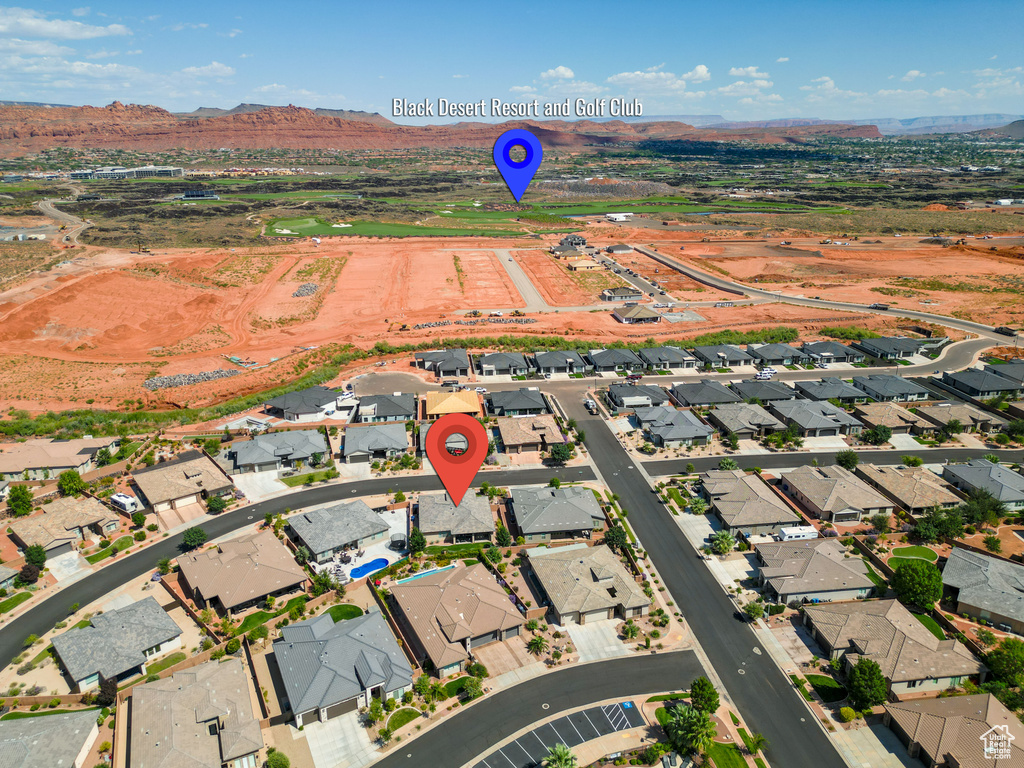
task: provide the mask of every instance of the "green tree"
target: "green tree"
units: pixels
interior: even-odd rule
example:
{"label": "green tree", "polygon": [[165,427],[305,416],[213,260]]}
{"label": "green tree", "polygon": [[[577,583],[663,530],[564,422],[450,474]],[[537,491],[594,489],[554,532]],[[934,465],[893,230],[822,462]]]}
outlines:
{"label": "green tree", "polygon": [[961,537],[964,532],[964,520],[960,510],[941,510],[934,508],[925,513],[917,522],[913,531],[914,538],[927,543],[935,542],[945,538],[952,539]]}
{"label": "green tree", "polygon": [[113,458],[108,448],[102,448],[95,454],[94,459],[98,467],[106,466],[112,463]]}
{"label": "green tree", "polygon": [[336,588],[337,583],[332,574],[326,570],[322,570],[312,577],[312,592],[314,597],[318,597],[331,591]]}
{"label": "green tree", "polygon": [[220,438],[211,438],[204,441],[202,445],[204,451],[211,456],[215,456],[221,451],[221,442]]}
{"label": "green tree", "polygon": [[378,698],[373,698],[368,708],[365,716],[368,723],[372,725],[380,721],[383,715],[383,706],[381,700]]}
{"label": "green tree", "polygon": [[304,565],[311,559],[311,551],[304,545],[300,545],[295,552],[295,560],[300,565]]}
{"label": "green tree", "polygon": [[637,638],[640,632],[640,627],[637,625],[630,619],[623,625],[623,638],[630,640]]}
{"label": "green tree", "polygon": [[399,503],[406,502],[407,498],[403,491],[400,490],[395,493],[394,499],[394,503]]}
{"label": "green tree", "polygon": [[670,709],[668,713],[668,721],[665,728],[672,746],[683,755],[706,754],[710,748],[716,734],[716,727],[708,714],[691,706],[681,705]]}
{"label": "green tree", "polygon": [[412,527],[408,540],[408,544],[410,552],[413,556],[417,555],[425,550],[426,546],[426,540],[424,535],[416,525]]}
{"label": "green tree", "polygon": [[536,635],[531,638],[527,644],[527,648],[528,652],[534,655],[540,655],[548,649],[549,643],[543,635]]}
{"label": "green tree", "polygon": [[747,742],[749,752],[753,757],[769,746],[769,742],[763,734],[755,732],[749,735]]}
{"label": "green tree", "polygon": [[563,443],[557,443],[550,448],[550,457],[553,462],[557,464],[564,464],[571,459],[573,451],[569,444]]}
{"label": "green tree", "polygon": [[210,496],[207,500],[207,505],[208,511],[212,514],[218,514],[226,509],[227,503],[223,497],[219,496]]}
{"label": "green tree", "polygon": [[185,530],[182,535],[182,545],[184,549],[189,550],[195,549],[205,543],[207,539],[207,535],[204,529],[196,525]]}
{"label": "green tree", "polygon": [[723,555],[729,552],[734,548],[736,541],[732,534],[723,529],[716,532],[711,536],[711,545],[713,550],[716,554]]}
{"label": "green tree", "polygon": [[621,551],[628,545],[628,536],[624,528],[618,525],[613,525],[604,533],[604,541],[612,550]]}
{"label": "green tree", "polygon": [[888,533],[891,529],[890,515],[887,513],[879,513],[869,517],[868,520],[872,527],[876,529],[880,533]]}
{"label": "green tree", "polygon": [[706,513],[708,507],[707,502],[700,496],[692,498],[689,502],[689,507],[692,514],[698,515],[702,515]]}
{"label": "green tree", "polygon": [[316,467],[320,466],[323,462],[323,454],[319,452],[314,452],[310,457],[310,461],[312,466]]}
{"label": "green tree", "polygon": [[383,727],[378,733],[378,739],[381,744],[386,746],[392,741],[393,735],[393,730],[387,727]]}
{"label": "green tree", "polygon": [[1005,428],[1007,433],[1015,440],[1019,441],[1024,438],[1024,419],[1014,419],[1009,422]]}
{"label": "green tree", "polygon": [[984,545],[987,550],[994,553],[1000,553],[1002,548],[1001,541],[997,535],[986,535],[983,540]]}
{"label": "green tree", "polygon": [[29,515],[32,510],[34,502],[34,497],[32,492],[28,486],[21,485],[17,485],[10,488],[7,499],[7,507],[12,516],[17,517],[21,517]]}
{"label": "green tree", "polygon": [[290,768],[290,760],[285,754],[275,749],[274,751],[270,752],[267,757],[266,768]]}
{"label": "green tree", "polygon": [[547,768],[577,768],[578,763],[576,757],[565,744],[559,743],[550,747],[542,763]]}
{"label": "green tree", "polygon": [[695,466],[691,461],[686,464],[685,470],[686,474],[691,475],[695,473]]}
{"label": "green tree", "polygon": [[997,680],[1015,688],[1024,687],[1024,640],[1017,638],[1006,638],[1000,642],[998,647],[989,653],[985,660]]}
{"label": "green tree", "polygon": [[424,674],[417,678],[413,686],[416,693],[425,698],[429,695],[431,686],[431,680],[429,676]]}
{"label": "green tree", "polygon": [[269,630],[265,624],[260,624],[249,631],[248,636],[250,640],[254,642],[265,640],[269,634]]}
{"label": "green tree", "polygon": [[42,545],[34,544],[27,547],[24,553],[24,557],[26,562],[31,564],[40,569],[42,569],[47,559],[47,554],[45,549]]}
{"label": "green tree", "polygon": [[735,470],[739,468],[737,462],[733,459],[729,457],[726,457],[721,459],[718,465],[718,469],[721,470],[728,471]]}
{"label": "green tree", "polygon": [[923,460],[921,457],[913,455],[901,455],[901,463],[909,467],[918,467],[923,465]]}
{"label": "green tree", "polygon": [[489,562],[496,565],[498,563],[502,560],[502,554],[500,548],[495,546],[486,550],[486,557]]}
{"label": "green tree", "polygon": [[498,546],[505,548],[510,547],[513,542],[512,536],[508,530],[503,524],[499,523],[496,530],[496,542]]}
{"label": "green tree", "polygon": [[482,694],[482,684],[480,679],[476,677],[469,677],[463,685],[461,692],[462,696],[467,700],[475,698]]}
{"label": "green tree", "polygon": [[752,601],[743,606],[743,612],[750,620],[754,621],[763,617],[765,612],[763,603]]}
{"label": "green tree", "polygon": [[561,484],[561,480],[557,477],[553,477],[549,480],[548,487],[556,488],[560,488]]}
{"label": "green tree", "polygon": [[861,441],[873,445],[880,445],[888,441],[892,436],[892,429],[886,425],[878,424],[871,428],[861,432],[860,437]]}
{"label": "green tree", "polygon": [[62,496],[79,496],[85,490],[86,486],[79,473],[75,470],[66,470],[58,475],[58,490]]}
{"label": "green tree", "polygon": [[861,657],[851,669],[848,676],[848,687],[850,699],[856,710],[863,710],[881,704],[886,700],[887,692],[887,685],[878,663],[866,657]]}
{"label": "green tree", "polygon": [[840,451],[835,454],[835,463],[845,469],[851,472],[855,469],[859,462],[859,455],[854,449],[846,449]]}
{"label": "green tree", "polygon": [[897,596],[901,601],[915,606],[924,611],[930,610],[934,603],[940,599],[942,594],[942,579],[940,570],[931,562],[921,559],[911,559],[898,565],[891,581],[892,586]]}
{"label": "green tree", "polygon": [[724,436],[724,439],[728,444],[731,450],[736,450],[739,448],[739,439],[735,433],[731,433],[731,432]]}
{"label": "green tree", "polygon": [[720,702],[720,698],[718,693],[711,681],[705,676],[700,676],[693,681],[690,690],[690,695],[691,705],[701,711],[712,715],[718,709]]}
{"label": "green tree", "polygon": [[131,516],[133,526],[137,528],[141,528],[145,523],[146,516],[144,512],[140,511],[135,511]]}
{"label": "green tree", "polygon": [[157,567],[160,574],[163,575],[170,573],[171,569],[171,562],[169,558],[163,558],[158,561]]}
{"label": "green tree", "polygon": [[999,520],[1007,515],[1007,509],[1005,505],[985,489],[976,489],[969,494],[969,498],[960,505],[959,509],[965,522],[976,526],[997,524]]}

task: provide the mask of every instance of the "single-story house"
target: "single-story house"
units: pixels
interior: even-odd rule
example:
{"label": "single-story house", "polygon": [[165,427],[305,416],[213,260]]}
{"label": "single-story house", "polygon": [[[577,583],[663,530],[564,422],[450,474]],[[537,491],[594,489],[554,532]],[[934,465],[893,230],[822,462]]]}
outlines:
{"label": "single-story house", "polygon": [[874,400],[882,402],[904,402],[921,401],[929,399],[933,396],[929,390],[914,382],[898,376],[883,374],[866,376],[855,376],[852,380],[853,386],[863,391]]}
{"label": "single-story house", "polygon": [[281,629],[281,637],[273,642],[273,657],[280,672],[289,711],[294,717],[294,726],[301,727],[316,722],[323,722],[369,705],[373,699],[399,699],[413,684],[413,670],[380,611],[375,610],[356,618],[335,622],[329,613],[287,625]]}
{"label": "single-story house", "polygon": [[891,515],[895,508],[891,501],[840,465],[816,466],[804,465],[781,475],[780,489],[801,504],[811,517],[827,520],[833,523],[852,523],[877,514]]}
{"label": "single-story house", "polygon": [[698,418],[691,410],[678,410],[670,406],[663,405],[636,409],[635,415],[647,434],[651,442],[658,447],[671,448],[708,444],[713,433],[713,429]]}
{"label": "single-story house", "polygon": [[562,244],[549,248],[549,252],[557,257],[563,254],[570,253],[578,253],[578,250],[573,246]]}
{"label": "single-story house", "polygon": [[228,454],[234,461],[235,471],[239,473],[269,471],[296,466],[298,462],[311,463],[313,455],[318,455],[322,460],[331,457],[325,436],[320,430],[311,429],[286,431],[261,434],[248,441],[233,444]]}
{"label": "single-story house", "polygon": [[341,397],[341,392],[321,386],[316,386],[305,389],[284,394],[267,401],[265,405],[267,414],[292,422],[310,422],[321,421],[334,413]]}
{"label": "single-story house", "polygon": [[883,426],[890,428],[893,434],[931,435],[937,431],[937,427],[926,419],[894,402],[879,402],[858,405],[854,409],[854,414],[868,428]]}
{"label": "single-story house", "polygon": [[964,432],[978,432],[986,434],[1000,429],[1005,422],[1002,418],[989,413],[969,404],[948,401],[935,403],[927,406],[917,406],[915,410],[917,414],[940,429],[955,421],[959,423]]}
{"label": "single-story house", "polygon": [[567,374],[582,373],[592,369],[592,365],[588,362],[576,351],[539,351],[533,353],[533,363],[540,374],[548,374],[563,373]]}
{"label": "single-story house", "polygon": [[769,403],[768,410],[788,425],[795,425],[801,437],[837,436],[859,434],[862,429],[862,423],[842,409],[827,401],[792,400],[794,401],[776,401]]}
{"label": "single-story house", "polygon": [[585,236],[575,233],[571,233],[564,236],[560,240],[560,245],[578,248],[586,247],[587,241]]}
{"label": "single-story house", "polygon": [[516,390],[498,391],[486,395],[485,400],[489,413],[498,416],[513,416],[536,415],[544,414],[549,412],[545,395],[537,388],[521,388]]}
{"label": "single-story house", "polygon": [[701,475],[701,492],[708,500],[714,513],[726,530],[747,537],[754,535],[775,534],[781,529],[801,522],[796,513],[767,484],[758,474],[747,474],[741,470],[711,470]]}
{"label": "single-story house", "polygon": [[785,343],[768,343],[766,344],[747,344],[746,350],[761,366],[773,366],[780,365],[784,366],[801,364],[807,360],[807,354]]}
{"label": "single-story house", "polygon": [[57,477],[62,471],[75,470],[82,474],[95,468],[94,457],[100,451],[106,449],[113,455],[117,452],[120,439],[116,437],[102,437],[65,440],[47,438],[0,444],[0,480],[43,480]]}
{"label": "single-story house", "polygon": [[212,496],[223,496],[233,491],[234,486],[229,476],[208,456],[198,450],[189,450],[180,454],[174,459],[151,466],[132,470],[132,480],[138,497],[155,512],[162,512],[197,503]]}
{"label": "single-story house", "polygon": [[641,324],[656,323],[661,321],[662,317],[657,311],[646,306],[634,304],[628,304],[621,307],[616,307],[612,312],[612,316],[618,321],[625,324]]}
{"label": "single-story house", "polygon": [[497,426],[500,442],[506,453],[522,453],[526,451],[548,451],[552,445],[565,443],[565,439],[552,414],[542,414],[534,416],[497,417]]}
{"label": "single-story house", "polygon": [[705,366],[713,368],[727,368],[745,365],[755,365],[757,360],[752,356],[735,345],[723,344],[721,345],[699,346],[694,349],[693,353],[698,360]]}
{"label": "single-story house", "polygon": [[835,400],[844,405],[866,402],[869,398],[864,391],[841,379],[834,377],[826,377],[819,381],[799,381],[794,383],[796,389],[802,397],[809,400],[818,401]]}
{"label": "single-story house", "polygon": [[605,268],[603,264],[592,259],[584,258],[577,260],[571,261],[566,265],[568,270],[573,272],[586,271],[588,272],[600,270]]}
{"label": "single-story house", "polygon": [[594,532],[602,530],[605,523],[605,515],[590,488],[578,486],[565,486],[560,488],[544,487],[511,487],[507,502],[510,521],[514,521],[516,535],[522,535],[529,544],[567,539],[590,539]]}
{"label": "single-story house", "polygon": [[984,366],[983,370],[1009,379],[1019,384],[1024,385],[1024,361],[1020,360],[1013,360],[998,364],[988,364]]}
{"label": "single-story house", "polygon": [[796,399],[797,393],[792,387],[782,382],[752,379],[743,381],[733,382],[728,386],[745,401],[756,400],[762,402],[769,402],[779,400],[791,400]]}
{"label": "single-story house", "polygon": [[634,249],[629,245],[620,243],[609,246],[605,249],[609,254],[626,254],[631,253]]}
{"label": "single-story house", "polygon": [[708,379],[702,379],[698,382],[677,384],[668,391],[672,401],[683,407],[704,406],[741,402],[742,398],[734,392],[716,380]]}
{"label": "single-story house", "polygon": [[15,578],[19,575],[19,571],[3,565],[0,565],[0,589],[11,589]]}
{"label": "single-story house", "polygon": [[311,560],[318,564],[331,560],[335,554],[351,549],[362,549],[369,545],[384,541],[388,534],[389,527],[382,517],[360,499],[294,515],[287,520],[289,534],[297,546],[305,546],[311,554]]}
{"label": "single-story house", "polygon": [[460,564],[454,568],[436,572],[392,586],[391,602],[396,620],[409,635],[414,656],[421,662],[429,660],[438,676],[442,678],[464,670],[476,648],[518,636],[525,619],[483,563],[465,567]]}
{"label": "single-story house", "polygon": [[643,297],[643,292],[632,286],[621,286],[607,289],[601,291],[601,298],[605,301],[640,301]]}
{"label": "single-story house", "polygon": [[835,539],[822,538],[813,540],[765,543],[756,545],[755,549],[759,572],[759,584],[777,602],[787,604],[794,601],[799,603],[844,601],[867,597],[875,586],[868,575],[867,566],[863,558],[847,556],[846,548]]}
{"label": "single-story house", "polygon": [[1024,728],[1014,713],[1009,710],[992,694],[979,693],[974,695],[919,699],[885,704],[884,722],[907,748],[907,754],[929,768],[941,768],[985,766],[1024,766],[1024,749],[1014,741],[1024,744]]}
{"label": "single-story house", "polygon": [[181,647],[182,630],[160,606],[156,599],[151,596],[120,608],[93,615],[88,626],[74,628],[53,638],[54,655],[72,683],[72,689],[83,692],[100,685],[103,679],[126,680],[144,673],[149,662],[166,653]]}
{"label": "single-story house", "polygon": [[951,488],[936,475],[923,467],[884,466],[869,464],[858,464],[855,470],[856,475],[896,503],[899,507],[915,516],[921,515],[933,508],[950,509],[958,507],[962,499],[954,493]]}
{"label": "single-story house", "polygon": [[842,662],[848,671],[863,656],[878,663],[887,682],[890,699],[898,699],[902,695],[935,692],[958,686],[967,678],[978,677],[982,683],[988,670],[965,646],[954,639],[940,640],[896,599],[810,605],[805,606],[804,624],[829,659]]}
{"label": "single-story house", "polygon": [[611,384],[608,389],[608,399],[619,408],[633,408],[660,405],[668,402],[669,396],[664,388],[656,385]]}
{"label": "single-story house", "polygon": [[37,768],[41,766],[66,766],[70,768],[87,768],[87,759],[98,736],[97,717],[93,709],[36,717],[21,718],[0,721],[0,744],[2,744],[6,768]]}
{"label": "single-story house", "polygon": [[862,339],[852,342],[852,346],[860,350],[869,356],[883,360],[895,360],[908,358],[918,353],[923,341],[904,337],[881,337],[883,338]]}
{"label": "single-story house", "polygon": [[201,551],[191,551],[179,556],[178,560],[183,590],[201,609],[209,607],[220,615],[231,616],[266,600],[268,596],[278,597],[300,591],[304,588],[307,578],[305,571],[298,565],[286,546],[279,541],[271,530],[263,530],[242,537],[225,541],[215,547]]}
{"label": "single-story house", "polygon": [[358,408],[358,422],[365,423],[407,422],[418,418],[418,399],[416,394],[398,392],[388,395],[365,395],[360,398]]}
{"label": "single-story house", "polygon": [[97,537],[104,537],[118,530],[121,522],[118,515],[93,497],[83,496],[79,497],[59,497],[43,507],[43,512],[26,517],[8,521],[12,539],[21,551],[32,545],[40,545],[45,549],[48,558],[71,552],[78,542]]}
{"label": "single-story house", "polygon": [[476,356],[479,373],[483,376],[501,375],[520,376],[526,375],[528,371],[527,361],[523,354],[517,353],[496,352]]}
{"label": "single-story house", "polygon": [[645,367],[644,363],[637,354],[628,349],[611,348],[613,349],[598,349],[589,351],[588,356],[595,371],[604,372],[639,370]]}
{"label": "single-story house", "polygon": [[805,343],[801,346],[801,350],[812,363],[847,363],[852,364],[863,363],[865,359],[865,354],[854,348],[835,341],[820,341]]}
{"label": "single-story house", "polygon": [[441,378],[449,376],[454,377],[464,377],[469,376],[471,367],[468,353],[463,349],[448,349],[414,353],[414,362],[417,367],[434,372],[437,377]]}
{"label": "single-story house", "polygon": [[556,259],[570,263],[586,259],[586,254],[575,248],[564,246],[558,246],[551,250]]}
{"label": "single-story house", "polygon": [[404,423],[398,422],[391,423],[349,426],[345,431],[342,452],[346,463],[359,462],[371,462],[377,460],[393,458],[409,450],[409,437]]}
{"label": "single-story house", "polygon": [[451,413],[461,413],[476,417],[481,415],[481,398],[476,392],[468,390],[459,390],[454,392],[436,391],[427,392],[425,396],[425,404],[424,411],[426,419],[431,421]]}
{"label": "single-story house", "polygon": [[967,614],[977,619],[983,619],[994,626],[1003,625],[1016,635],[1024,635],[1024,565],[959,547],[953,547],[942,572],[942,579],[946,596],[950,597],[957,602],[956,611],[958,615]]}
{"label": "single-story house", "polygon": [[456,544],[483,541],[491,541],[495,527],[489,499],[485,496],[467,493],[456,507],[447,493],[423,494],[418,498],[417,526],[427,540],[428,544]]}
{"label": "single-story house", "polygon": [[1010,510],[1019,510],[1024,508],[1024,476],[1000,464],[995,464],[983,458],[969,460],[965,463],[943,465],[942,477],[952,485],[967,494],[977,491],[985,491],[1001,502]]}
{"label": "single-story house", "polygon": [[684,349],[671,346],[644,348],[639,350],[638,354],[647,367],[657,370],[677,370],[695,368],[697,363],[696,358]]}
{"label": "single-story house", "polygon": [[772,432],[785,430],[785,425],[773,416],[760,405],[743,402],[739,403],[726,403],[717,406],[705,414],[709,421],[716,426],[725,434],[735,434],[739,440],[749,440],[758,439]]}
{"label": "single-story house", "polygon": [[554,623],[563,626],[610,619],[626,620],[648,615],[651,602],[633,576],[622,564],[618,555],[604,545],[591,547],[585,544],[575,544],[557,548],[539,547],[528,550],[527,563],[550,604]]}
{"label": "single-story house", "polygon": [[175,673],[171,676],[133,688],[125,706],[131,711],[122,716],[131,724],[127,745],[128,765],[150,768],[170,768],[186,765],[193,768],[255,768],[264,743],[260,726],[260,712],[254,708],[254,697],[259,695],[242,659],[230,658],[219,661],[210,661]]}
{"label": "single-story house", "polygon": [[943,372],[942,377],[943,383],[974,398],[987,399],[1003,395],[1009,396],[1012,400],[1019,397],[1024,389],[1024,385],[1013,380],[987,371],[976,369],[968,369],[963,371],[953,372]]}

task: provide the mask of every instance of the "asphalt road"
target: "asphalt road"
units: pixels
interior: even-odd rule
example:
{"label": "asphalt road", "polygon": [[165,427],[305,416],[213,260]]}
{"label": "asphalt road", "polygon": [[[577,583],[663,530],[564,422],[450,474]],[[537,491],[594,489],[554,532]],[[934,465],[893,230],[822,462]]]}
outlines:
{"label": "asphalt road", "polygon": [[385,757],[374,764],[374,768],[457,768],[493,750],[499,742],[537,721],[564,711],[607,699],[618,699],[687,687],[694,678],[705,673],[693,651],[683,651],[635,657],[618,658],[593,664],[570,666],[484,698],[467,710],[449,718],[406,745],[399,744]]}
{"label": "asphalt road", "polygon": [[[0,664],[6,665],[23,650],[25,638],[31,634],[42,635],[67,616],[69,607],[74,603],[87,605],[136,578],[153,571],[159,559],[176,557],[180,552],[181,534],[166,537],[138,554],[119,558],[55,596],[49,598],[0,628]],[[211,540],[263,521],[266,512],[283,513],[286,508],[294,509],[368,495],[384,493],[389,489],[408,491],[441,490],[440,479],[433,475],[422,477],[386,478],[342,484],[325,485],[233,510],[201,524]],[[476,486],[485,481],[497,485],[546,483],[554,475],[565,481],[594,479],[590,467],[488,472],[477,475]]]}

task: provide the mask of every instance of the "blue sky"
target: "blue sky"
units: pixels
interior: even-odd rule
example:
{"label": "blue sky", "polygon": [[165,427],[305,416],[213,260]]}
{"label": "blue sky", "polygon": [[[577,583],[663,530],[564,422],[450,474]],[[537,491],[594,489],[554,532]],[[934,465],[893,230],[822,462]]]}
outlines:
{"label": "blue sky", "polygon": [[[737,121],[786,117],[867,118],[999,112],[1024,113],[1024,3],[995,0],[983,3],[905,0],[882,2],[815,0],[811,2],[527,2],[506,5],[486,2],[325,1],[252,2],[53,2],[38,0],[29,8],[0,5],[0,99],[102,105],[118,100],[187,111],[203,106],[230,107],[246,102],[377,111],[391,118],[392,98],[468,101],[487,99],[639,98],[647,115],[718,114]],[[447,122],[438,118],[400,122]]]}

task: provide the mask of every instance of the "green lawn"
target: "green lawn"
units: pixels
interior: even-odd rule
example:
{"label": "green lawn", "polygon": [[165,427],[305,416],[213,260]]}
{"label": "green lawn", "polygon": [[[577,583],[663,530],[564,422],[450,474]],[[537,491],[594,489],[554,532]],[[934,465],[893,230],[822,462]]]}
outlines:
{"label": "green lawn", "polygon": [[288,601],[281,609],[270,612],[263,610],[255,612],[246,617],[239,626],[235,634],[239,636],[279,615],[289,612],[292,606],[298,603],[302,599],[302,595]]}
{"label": "green lawn", "polygon": [[678,507],[680,511],[685,511],[688,505],[684,500],[678,488],[673,486],[666,486],[665,491]]}
{"label": "green lawn", "polygon": [[27,591],[23,591],[12,596],[0,602],[0,614],[5,613],[13,609],[32,597],[32,593]]}
{"label": "green lawn", "polygon": [[395,731],[410,722],[418,718],[421,714],[418,710],[408,707],[404,707],[395,711],[387,721],[387,726],[391,731]]}
{"label": "green lawn", "polygon": [[667,727],[667,723],[669,722],[669,716],[667,708],[664,707],[660,707],[656,709],[655,715],[659,723],[663,728]]}
{"label": "green lawn", "polygon": [[676,701],[685,698],[688,694],[688,692],[679,692],[675,693],[672,693],[654,696],[647,699],[647,703],[671,701]]}
{"label": "green lawn", "polygon": [[847,691],[845,687],[832,678],[827,676],[815,674],[806,674],[806,679],[825,703],[833,703],[844,699],[847,695]]}
{"label": "green lawn", "polygon": [[790,674],[789,676],[791,680],[807,701],[814,701],[806,688],[806,683],[802,681],[798,675]]}
{"label": "green lawn", "polygon": [[867,558],[862,556],[866,567],[868,577],[876,586],[884,597],[888,590],[888,586],[885,580],[876,572],[874,570]]}
{"label": "green lawn", "polygon": [[945,640],[946,636],[939,624],[931,617],[927,615],[914,613],[915,616],[921,624],[928,628],[935,637],[940,640]]}
{"label": "green lawn", "polygon": [[447,554],[451,556],[462,555],[479,552],[483,549],[483,542],[471,542],[460,544],[449,544],[429,546],[425,550],[426,555],[434,556],[442,554]]}
{"label": "green lawn", "polygon": [[363,614],[362,609],[357,606],[349,604],[341,604],[330,607],[325,613],[330,614],[335,623],[345,620],[355,618]]}
{"label": "green lawn", "polygon": [[464,676],[452,681],[451,681],[445,685],[445,690],[448,697],[457,696],[470,678],[469,676]]}
{"label": "green lawn", "polygon": [[328,475],[332,470],[326,469],[308,473],[279,478],[282,482],[290,487],[296,487],[305,484],[308,479],[314,482],[329,479]]}
{"label": "green lawn", "polygon": [[927,560],[931,562],[936,562],[938,558],[938,554],[928,547],[914,545],[910,546],[895,547],[892,551],[892,555],[904,558],[918,558]]}
{"label": "green lawn", "polygon": [[893,556],[886,561],[888,566],[894,570],[895,570],[901,565],[922,560],[922,558],[917,558],[897,557]]}
{"label": "green lawn", "polygon": [[86,557],[87,561],[92,564],[102,561],[104,559],[113,555],[115,551],[119,552],[124,550],[131,546],[134,541],[133,537],[129,535],[121,537],[115,541],[108,547],[93,554]]}
{"label": "green lawn", "polygon": [[347,221],[348,227],[335,227],[316,217],[281,219],[272,221],[266,226],[265,235],[273,237],[348,236],[391,237],[519,237],[523,234],[518,229],[499,230],[432,227],[398,223],[386,223],[367,221]]}
{"label": "green lawn", "polygon": [[147,666],[146,671],[146,675],[156,674],[168,668],[185,660],[188,656],[183,652],[175,652],[156,662]]}
{"label": "green lawn", "polygon": [[717,768],[746,768],[746,763],[739,748],[734,744],[726,744],[714,742],[709,750],[708,755]]}
{"label": "green lawn", "polygon": [[34,712],[28,711],[16,711],[10,712],[0,717],[0,720],[10,720],[30,718],[60,714],[71,714],[86,711],[99,711],[99,708],[95,708],[88,709],[69,710],[61,709],[54,709],[42,708]]}

